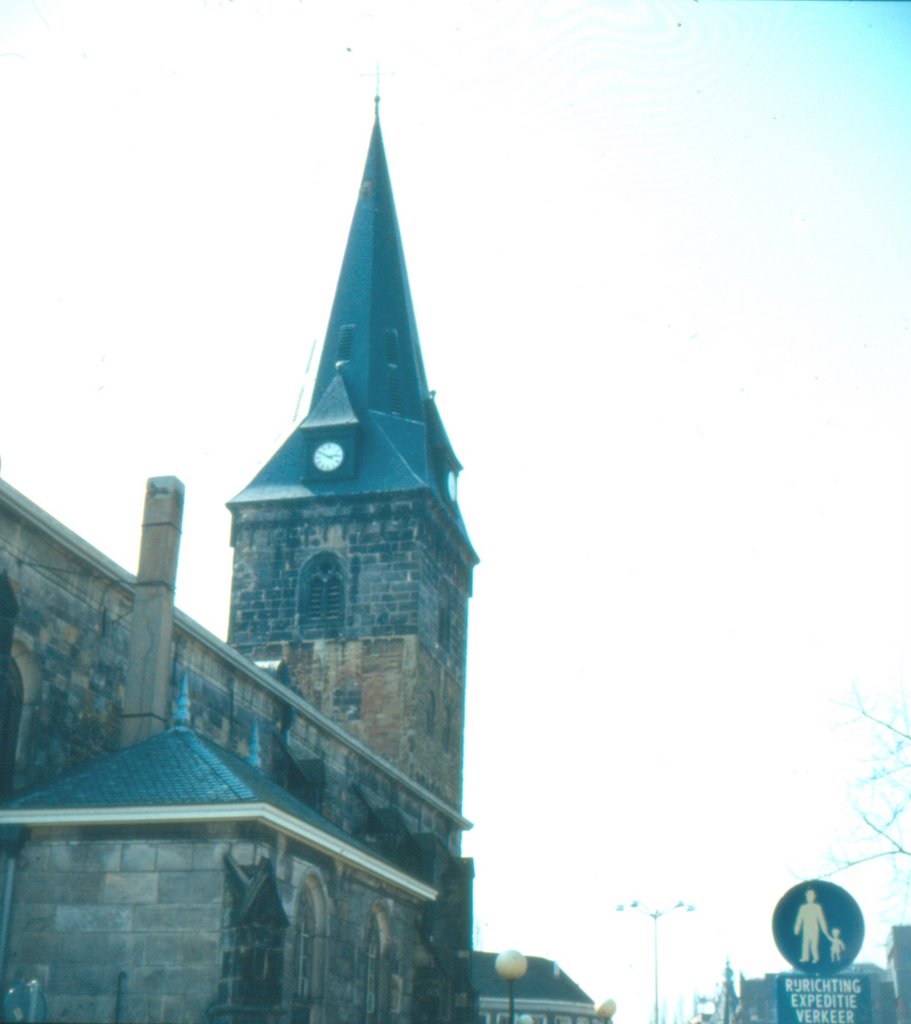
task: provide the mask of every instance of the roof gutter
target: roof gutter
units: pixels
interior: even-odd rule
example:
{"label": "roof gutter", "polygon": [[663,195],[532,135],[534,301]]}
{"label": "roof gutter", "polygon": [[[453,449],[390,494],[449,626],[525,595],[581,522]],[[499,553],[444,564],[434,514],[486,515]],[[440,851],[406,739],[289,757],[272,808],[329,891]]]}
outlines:
{"label": "roof gutter", "polygon": [[330,836],[321,830],[269,804],[260,801],[229,804],[199,804],[187,806],[144,806],[59,808],[37,809],[9,808],[0,810],[0,825],[18,825],[34,828],[68,826],[119,826],[139,824],[156,824],[232,822],[258,822],[263,823],[347,865],[364,871],[410,895],[426,901],[435,901],[438,895],[437,890],[341,839]]}

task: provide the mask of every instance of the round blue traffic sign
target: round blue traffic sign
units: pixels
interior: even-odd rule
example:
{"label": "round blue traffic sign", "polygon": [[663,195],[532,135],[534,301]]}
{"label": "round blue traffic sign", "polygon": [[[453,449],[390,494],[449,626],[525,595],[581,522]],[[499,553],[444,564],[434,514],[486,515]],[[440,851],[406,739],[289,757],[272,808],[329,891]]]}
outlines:
{"label": "round blue traffic sign", "polygon": [[801,883],[789,889],[779,901],[773,913],[772,928],[776,946],[786,960],[797,970],[807,974],[832,975],[849,966],[860,952],[864,936],[864,919],[858,904],[846,890],[830,882],[816,880]]}

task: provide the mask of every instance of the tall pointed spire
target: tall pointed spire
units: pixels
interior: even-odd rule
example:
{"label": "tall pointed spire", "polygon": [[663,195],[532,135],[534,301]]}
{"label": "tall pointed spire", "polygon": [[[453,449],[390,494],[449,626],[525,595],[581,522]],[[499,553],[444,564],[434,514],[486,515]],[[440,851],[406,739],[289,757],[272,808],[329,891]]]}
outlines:
{"label": "tall pointed spire", "polygon": [[364,169],[307,415],[247,488],[230,503],[231,507],[244,503],[318,495],[349,495],[429,488],[463,531],[456,500],[455,479],[461,467],[452,449],[426,379],[379,118],[378,102]]}
{"label": "tall pointed spire", "polygon": [[380,123],[375,119],[308,413],[247,488],[230,503],[234,557],[229,637],[238,650],[255,660],[274,659],[281,650],[290,685],[345,728],[420,784],[457,805],[460,801],[468,601],[476,555],[467,536],[458,507],[455,480],[460,469],[426,380]]}
{"label": "tall pointed spire", "polygon": [[355,408],[422,420],[424,402],[429,398],[387,161],[377,112],[314,388],[314,404],[339,372],[339,364]]}

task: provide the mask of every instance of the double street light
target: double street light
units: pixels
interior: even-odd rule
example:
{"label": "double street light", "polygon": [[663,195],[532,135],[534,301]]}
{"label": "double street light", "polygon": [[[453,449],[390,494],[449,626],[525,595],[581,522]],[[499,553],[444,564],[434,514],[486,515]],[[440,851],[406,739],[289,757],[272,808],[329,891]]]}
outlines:
{"label": "double street light", "polygon": [[619,904],[616,909],[620,912],[630,909],[636,910],[652,919],[653,923],[654,977],[654,1024],[660,1024],[659,1009],[659,972],[658,949],[658,923],[659,919],[677,910],[684,910],[692,913],[696,908],[691,904],[687,904],[683,901],[679,901],[672,906],[653,911],[636,899],[627,905]]}

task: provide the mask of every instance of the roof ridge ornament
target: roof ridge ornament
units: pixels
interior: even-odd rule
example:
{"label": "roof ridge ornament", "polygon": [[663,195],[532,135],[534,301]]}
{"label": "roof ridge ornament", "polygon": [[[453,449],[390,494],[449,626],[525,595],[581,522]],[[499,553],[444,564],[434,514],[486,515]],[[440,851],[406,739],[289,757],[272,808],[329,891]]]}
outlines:
{"label": "roof ridge ornament", "polygon": [[174,728],[189,729],[191,720],[190,715],[190,703],[188,693],[188,684],[186,672],[182,674],[179,693],[174,715]]}
{"label": "roof ridge ornament", "polygon": [[247,763],[253,767],[258,768],[262,768],[261,753],[258,725],[257,720],[253,720]]}

